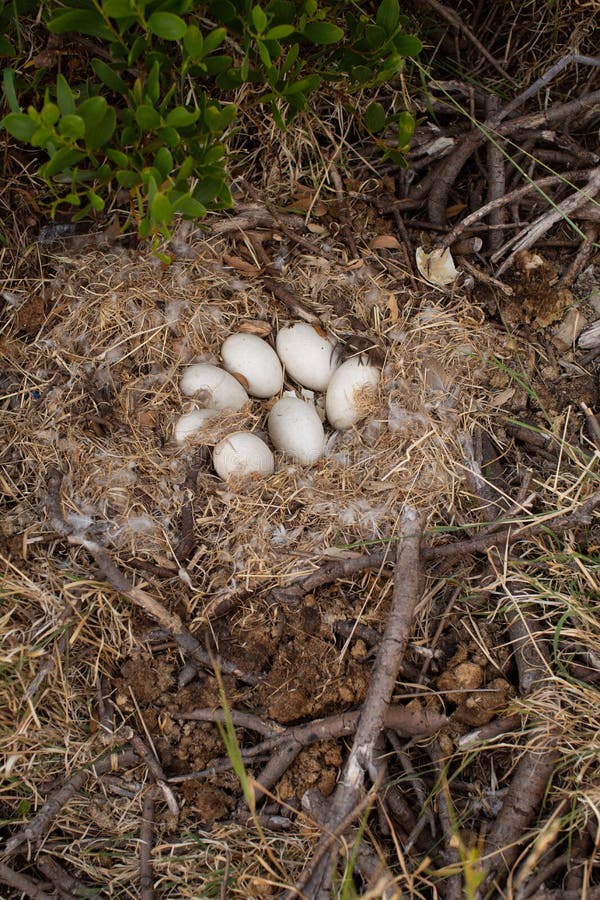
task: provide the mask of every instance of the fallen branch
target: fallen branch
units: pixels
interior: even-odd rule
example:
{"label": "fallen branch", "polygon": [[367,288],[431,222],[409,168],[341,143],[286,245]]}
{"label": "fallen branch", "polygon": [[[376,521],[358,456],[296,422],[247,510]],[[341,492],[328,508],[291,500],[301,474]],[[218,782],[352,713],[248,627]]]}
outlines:
{"label": "fallen branch", "polygon": [[154,875],[151,855],[153,843],[154,813],[155,802],[152,787],[145,792],[143,804],[139,840],[140,895],[140,900],[154,900]]}
{"label": "fallen branch", "polygon": [[512,238],[490,257],[491,262],[496,263],[510,248],[511,252],[495,273],[497,277],[510,267],[517,253],[529,248],[557,222],[570,216],[595,197],[600,190],[600,167],[593,170],[587,184],[545,213]]}
{"label": "fallen branch", "polygon": [[38,844],[54,819],[74,795],[82,788],[91,773],[96,777],[111,771],[138,764],[138,755],[131,749],[127,748],[115,753],[108,753],[76,772],[49,797],[39,811],[27,825],[7,840],[2,854],[12,855],[25,843]]}
{"label": "fallen branch", "polygon": [[[358,710],[334,715],[308,723],[290,727],[250,748],[241,750],[243,762],[249,762],[269,754],[288,759],[288,766],[303,748],[317,742],[340,738],[354,734],[362,712]],[[384,724],[404,737],[423,737],[433,734],[448,724],[449,719],[445,716],[431,711],[409,706],[392,705],[386,710]],[[175,784],[211,775],[232,768],[231,760],[224,756],[205,769],[169,778],[169,782]],[[202,709],[179,715],[180,719],[218,722],[223,720],[223,713],[219,710]],[[270,787],[275,781],[268,783],[264,774],[256,780],[265,788]],[[236,724],[236,717],[241,714],[232,711],[232,721]],[[246,723],[240,727],[249,727]],[[282,775],[287,767],[282,768]]]}
{"label": "fallen branch", "polygon": [[436,170],[435,175],[428,198],[428,211],[431,222],[436,225],[444,225],[446,221],[446,213],[448,193],[462,168],[473,153],[488,140],[490,133],[495,132],[499,125],[528,100],[545,87],[570,64],[581,64],[600,67],[600,59],[574,54],[568,54],[548,69],[546,73],[538,79],[503,108],[489,117],[480,125],[463,138],[455,150]]}
{"label": "fallen branch", "polygon": [[[375,745],[384,726],[386,713],[410,635],[414,612],[421,590],[420,547],[424,517],[408,506],[401,516],[400,535],[396,557],[392,603],[385,632],[378,652],[350,754],[340,780],[332,798],[327,824],[328,831],[338,833],[342,824],[353,817],[353,812],[361,805],[366,774],[376,777]],[[328,890],[334,853],[331,847],[312,871],[309,880],[303,883],[303,891],[308,898],[319,897],[321,890]],[[329,843],[329,836],[325,833],[317,847],[317,855],[324,845]]]}
{"label": "fallen branch", "polygon": [[34,900],[56,900],[56,895],[47,893],[40,887],[39,883],[25,875],[18,873],[4,863],[0,862],[0,882],[13,888],[23,894]]}

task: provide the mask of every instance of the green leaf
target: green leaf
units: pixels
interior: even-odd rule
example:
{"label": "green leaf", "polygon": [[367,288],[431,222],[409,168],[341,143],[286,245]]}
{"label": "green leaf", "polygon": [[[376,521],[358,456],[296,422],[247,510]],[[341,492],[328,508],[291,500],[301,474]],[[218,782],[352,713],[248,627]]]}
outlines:
{"label": "green leaf", "polygon": [[158,102],[160,94],[160,86],[159,82],[160,74],[160,66],[157,60],[152,65],[152,66],[145,84],[145,96],[150,102],[150,104],[156,105]]}
{"label": "green leaf", "polygon": [[395,48],[398,53],[405,57],[413,57],[418,55],[423,49],[423,45],[419,38],[413,35],[398,34],[394,37],[393,42]]}
{"label": "green leaf", "polygon": [[376,25],[368,25],[366,31],[366,38],[368,46],[370,50],[376,50],[382,47],[388,40],[386,33],[382,28]]}
{"label": "green leaf", "polygon": [[86,195],[88,201],[90,205],[94,210],[98,211],[102,211],[105,206],[105,202],[95,191],[89,190]]}
{"label": "green leaf", "polygon": [[260,59],[264,66],[267,70],[271,69],[272,63],[270,55],[268,49],[262,40],[257,41],[257,46],[259,54]]}
{"label": "green leaf", "polygon": [[384,108],[379,102],[372,102],[367,108],[364,115],[364,122],[369,131],[373,133],[377,133],[385,128],[387,116]]}
{"label": "green leaf", "polygon": [[196,122],[199,116],[200,110],[190,111],[179,105],[168,113],[165,120],[167,125],[174,128],[181,128],[189,126]]}
{"label": "green leaf", "polygon": [[64,12],[60,12],[51,18],[47,26],[49,31],[53,33],[77,32],[105,40],[112,44],[114,40],[114,34],[107,26],[101,14],[92,9],[74,9]]}
{"label": "green leaf", "polygon": [[110,106],[106,111],[104,117],[97,125],[90,129],[86,126],[86,142],[89,149],[97,149],[107,144],[111,139],[116,127],[116,111]]}
{"label": "green leaf", "polygon": [[302,33],[308,40],[317,45],[327,45],[337,43],[343,38],[344,34],[341,28],[331,23],[323,22],[309,22],[304,28]]}
{"label": "green leaf", "polygon": [[128,170],[120,170],[116,172],[116,179],[119,185],[124,188],[129,189],[140,185],[142,180],[139,173]]}
{"label": "green leaf", "polygon": [[173,156],[167,148],[163,146],[157,152],[154,161],[154,166],[160,173],[163,179],[164,180],[173,172]]}
{"label": "green leaf", "polygon": [[168,223],[172,220],[173,212],[173,208],[170,201],[166,195],[158,191],[153,198],[150,207],[150,213],[153,220],[159,223]]}
{"label": "green leaf", "polygon": [[136,12],[132,7],[130,0],[105,0],[102,4],[103,11],[106,15],[116,19],[134,17],[136,16]]}
{"label": "green leaf", "polygon": [[183,42],[184,48],[190,59],[195,60],[201,60],[204,54],[204,40],[202,34],[196,24],[191,24],[187,26],[186,32],[183,38]]}
{"label": "green leaf", "polygon": [[72,166],[82,160],[86,156],[83,152],[74,150],[67,147],[63,147],[54,154],[49,162],[41,166],[39,170],[41,177],[48,179],[59,173],[64,172]]}
{"label": "green leaf", "polygon": [[157,135],[167,146],[175,148],[180,144],[180,137],[179,132],[174,128],[169,126],[167,127],[163,127],[157,130]]}
{"label": "green leaf", "polygon": [[149,41],[142,35],[138,35],[135,39],[130,49],[127,59],[128,66],[132,66],[142,55],[147,49],[149,45]]}
{"label": "green leaf", "polygon": [[84,120],[80,116],[73,114],[68,115],[64,115],[59,122],[59,132],[65,137],[76,141],[84,136],[86,128]]}
{"label": "green leaf", "polygon": [[106,100],[102,97],[92,97],[83,101],[77,108],[77,114],[84,120],[86,127],[86,132],[91,133],[95,127],[99,125],[105,115],[108,104]]}
{"label": "green leaf", "polygon": [[171,41],[176,41],[182,39],[186,33],[187,27],[185,21],[175,14],[167,12],[154,12],[148,20],[148,27],[153,34],[160,38]]}
{"label": "green leaf", "polygon": [[146,131],[150,131],[156,128],[160,125],[161,121],[160,115],[156,109],[149,104],[141,104],[135,111],[135,119],[140,128]]}
{"label": "green leaf", "polygon": [[62,74],[58,74],[56,88],[57,102],[62,116],[67,116],[75,113],[75,104],[74,95],[68,83]]}
{"label": "green leaf", "polygon": [[105,152],[107,158],[120,167],[124,168],[129,164],[129,159],[127,155],[123,152],[116,150],[113,148],[107,148]]}
{"label": "green leaf", "polygon": [[187,218],[201,218],[205,216],[207,211],[206,207],[199,201],[188,195],[180,198],[176,202],[173,206],[173,210],[180,213]]}
{"label": "green leaf", "polygon": [[283,92],[284,96],[288,97],[300,94],[307,94],[312,92],[318,88],[321,82],[320,76],[312,74],[286,86]]}
{"label": "green leaf", "polygon": [[210,13],[211,17],[217,21],[225,23],[233,21],[237,15],[237,10],[233,3],[228,0],[216,0],[211,5]]}
{"label": "green leaf", "polygon": [[296,31],[295,27],[292,25],[287,25],[283,24],[274,27],[268,30],[264,36],[264,40],[280,40],[288,37]]}
{"label": "green leaf", "polygon": [[415,131],[416,123],[414,116],[407,111],[403,111],[398,117],[398,144],[399,148],[408,150],[409,144]]}
{"label": "green leaf", "polygon": [[398,26],[400,18],[400,13],[398,0],[382,0],[382,1],[377,11],[376,20],[377,25],[385,31],[388,36],[392,35]]}
{"label": "green leaf", "polygon": [[69,193],[64,197],[64,202],[78,207],[81,205],[81,199],[77,193]]}
{"label": "green leaf", "polygon": [[252,7],[251,16],[254,27],[257,33],[262,35],[266,28],[268,22],[266,14],[259,5]]}
{"label": "green leaf", "polygon": [[20,106],[17,98],[15,86],[15,73],[13,69],[9,68],[5,68],[3,72],[2,81],[3,91],[10,109],[12,113],[20,113]]}
{"label": "green leaf", "polygon": [[17,51],[14,45],[5,37],[0,35],[0,57],[14,57],[17,55]]}
{"label": "green leaf", "polygon": [[113,68],[100,59],[94,58],[91,62],[92,69],[98,78],[108,87],[113,91],[124,96],[127,92],[127,86],[125,82],[117,73]]}
{"label": "green leaf", "polygon": [[44,124],[50,126],[54,125],[58,120],[60,116],[60,111],[57,105],[51,102],[45,102],[41,112],[41,119]]}
{"label": "green leaf", "polygon": [[29,142],[37,127],[36,123],[27,115],[22,113],[10,113],[1,120],[0,125],[13,137],[20,141]]}
{"label": "green leaf", "polygon": [[205,36],[204,41],[204,54],[207,55],[219,47],[223,42],[227,34],[227,30],[221,27],[214,29]]}

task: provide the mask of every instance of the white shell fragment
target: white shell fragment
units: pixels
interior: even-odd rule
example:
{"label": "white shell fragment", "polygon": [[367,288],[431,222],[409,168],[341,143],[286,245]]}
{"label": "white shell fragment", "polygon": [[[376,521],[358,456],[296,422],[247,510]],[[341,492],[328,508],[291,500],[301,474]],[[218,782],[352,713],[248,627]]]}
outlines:
{"label": "white shell fragment", "polygon": [[334,374],[328,386],[326,397],[326,412],[327,418],[332,427],[337,430],[346,430],[368,415],[368,407],[364,402],[364,392],[369,391],[374,392],[379,382],[380,372],[378,368],[370,364],[366,353],[349,359],[340,366]]}
{"label": "white shell fragment", "polygon": [[422,246],[416,249],[416,261],[417,267],[420,273],[429,283],[440,286],[453,283],[458,274],[450,251],[447,247],[445,250],[437,249],[427,252]]}
{"label": "white shell fragment", "polygon": [[315,462],[323,455],[325,443],[325,436],[322,423],[314,407],[295,397],[285,396],[276,402],[269,414],[268,421],[269,434],[274,446],[292,459],[300,463],[309,465]]}
{"label": "white shell fragment", "polygon": [[283,385],[283,371],[278,356],[268,343],[256,335],[247,333],[238,333],[229,336],[224,342],[221,350],[224,366],[229,372],[241,375],[247,383],[247,390],[250,395],[259,398],[267,398],[272,397],[280,392]]}
{"label": "white shell fragment", "polygon": [[203,429],[209,419],[213,418],[218,412],[213,409],[203,409],[201,410],[194,410],[179,417],[174,426],[174,435],[175,439],[178,443],[182,443],[189,438],[193,436]]}
{"label": "white shell fragment", "polygon": [[240,476],[253,474],[268,475],[274,472],[274,457],[268,446],[254,433],[243,431],[239,431],[231,434],[217,444],[213,452],[213,465],[217,473],[224,481],[233,476]]}
{"label": "white shell fragment", "polygon": [[217,409],[240,410],[248,401],[248,396],[246,390],[231,374],[216,366],[209,364],[195,364],[186,369],[182,377],[180,385],[181,392],[187,396],[195,397],[197,401],[208,408]]}
{"label": "white shell fragment", "polygon": [[283,328],[277,333],[276,344],[277,352],[289,376],[302,386],[317,391],[325,391],[339,361],[339,353],[329,338],[319,333],[313,326],[306,323],[297,323],[291,326]]}

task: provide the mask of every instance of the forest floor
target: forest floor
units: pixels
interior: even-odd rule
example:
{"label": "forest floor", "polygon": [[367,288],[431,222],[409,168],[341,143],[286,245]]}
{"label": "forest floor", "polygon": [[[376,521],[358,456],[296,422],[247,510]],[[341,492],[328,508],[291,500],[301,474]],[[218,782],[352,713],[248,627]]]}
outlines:
{"label": "forest floor", "polygon": [[[165,266],[144,246],[110,232],[27,227],[4,256],[0,419],[3,510],[0,526],[2,789],[2,897],[260,897],[588,898],[600,896],[599,699],[600,435],[597,360],[600,356],[598,69],[557,49],[535,75],[542,82],[522,109],[491,110],[486,93],[453,80],[427,99],[437,118],[420,122],[406,172],[378,165],[374,149],[354,147],[348,133],[325,152],[313,119],[284,135],[262,133],[269,154],[243,179],[234,173],[235,208],[178,229]],[[190,362],[218,362],[224,338],[241,330],[273,340],[280,327],[309,321],[337,340],[347,356],[365,352],[380,369],[380,384],[359,424],[345,433],[328,430],[325,456],[309,467],[278,457],[274,475],[221,481],[211,466],[211,447],[239,428],[263,431],[272,400],[253,400],[182,444],[174,439],[174,424],[197,403],[180,392],[180,376]],[[517,148],[502,166],[479,130],[437,98],[450,91]],[[416,255],[449,246],[458,271],[443,282]],[[540,102],[555,63],[560,87],[553,102]],[[482,212],[491,193],[507,202]],[[457,164],[469,139],[473,152]]]}

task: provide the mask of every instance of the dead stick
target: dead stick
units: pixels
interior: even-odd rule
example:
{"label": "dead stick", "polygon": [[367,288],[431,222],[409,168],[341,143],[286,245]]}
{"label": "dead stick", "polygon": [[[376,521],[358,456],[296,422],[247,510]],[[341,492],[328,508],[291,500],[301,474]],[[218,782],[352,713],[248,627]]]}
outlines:
{"label": "dead stick", "polygon": [[137,754],[131,749],[125,749],[119,752],[104,755],[92,763],[76,772],[50,796],[39,811],[27,825],[7,840],[3,854],[12,855],[24,844],[28,842],[38,842],[60,811],[81,788],[91,773],[97,777],[107,772],[137,764],[138,760]]}
{"label": "dead stick", "polygon": [[[298,752],[303,748],[317,742],[348,736],[355,733],[361,714],[359,710],[345,712],[304,724],[290,727],[279,734],[268,738],[253,747],[241,751],[244,762],[249,762],[268,753],[279,753],[283,756],[292,748]],[[449,720],[446,716],[427,710],[419,710],[399,705],[391,705],[385,712],[385,727],[393,729],[403,737],[423,737],[433,734],[447,725]],[[231,768],[231,760],[227,757],[216,761],[210,768],[170,778],[170,783],[178,783],[212,774],[216,771],[224,771]],[[214,710],[214,721],[219,721],[219,711]],[[209,721],[204,715],[207,711],[203,709],[201,721]],[[193,717],[193,711],[185,716]]]}
{"label": "dead stick", "polygon": [[475,47],[478,51],[506,81],[516,84],[515,80],[511,77],[479,40],[471,30],[453,10],[445,6],[436,0],[419,0],[421,5],[427,5],[457,29],[462,32]]}
{"label": "dead stick", "polygon": [[358,259],[360,256],[354,235],[350,226],[350,216],[345,198],[342,180],[335,164],[331,162],[329,170],[334,186],[339,206],[339,216],[342,234],[349,249],[353,259]]}
{"label": "dead stick", "polygon": [[573,214],[581,207],[594,198],[600,189],[600,166],[592,174],[586,185],[579,189],[564,200],[545,213],[511,239],[489,258],[493,264],[510,249],[511,252],[496,272],[496,277],[502,274],[512,263],[517,253],[530,247],[557,222],[568,217]]}
{"label": "dead stick", "polygon": [[[505,158],[499,146],[491,140],[487,147],[488,189],[488,202],[492,202],[497,199],[503,197],[506,192]],[[491,252],[498,250],[502,242],[502,236],[499,230],[492,228],[488,236],[488,247]],[[500,206],[491,211],[489,217],[489,225],[494,226],[504,225],[504,207]],[[489,117],[498,112],[500,105],[498,95],[490,95],[486,112]]]}
{"label": "dead stick", "polygon": [[154,900],[154,875],[151,855],[153,843],[154,813],[155,802],[152,787],[145,792],[143,804],[139,840],[140,895],[141,900]]}
{"label": "dead stick", "polygon": [[[547,735],[538,751],[530,749],[521,757],[499,813],[486,841],[483,864],[488,877],[484,883],[489,888],[490,881],[496,873],[509,871],[518,856],[524,833],[536,816],[549,782],[555,770],[559,757],[556,747],[558,740],[557,735]],[[485,897],[487,888],[483,887],[478,897]]]}
{"label": "dead stick", "polygon": [[17,872],[4,863],[0,862],[0,882],[11,887],[24,894],[33,900],[56,900],[56,895],[47,893],[41,888],[37,882],[25,875]]}
{"label": "dead stick", "polygon": [[525,185],[487,203],[460,221],[439,243],[440,248],[445,248],[452,245],[470,227],[496,209],[509,205],[534,190],[542,193],[542,189],[558,183],[567,183],[590,177],[592,169],[570,171],[567,176],[558,175],[546,176],[535,181],[530,181]]}
{"label": "dead stick", "polygon": [[[333,797],[327,823],[328,831],[335,832],[361,802],[366,774],[377,775],[374,754],[376,742],[384,726],[385,717],[412,628],[414,613],[421,589],[420,546],[425,517],[410,507],[405,507],[401,517],[395,567],[392,603],[384,635],[380,645],[350,754]],[[304,886],[307,897],[318,897],[322,887],[328,888],[332,854],[329,850]],[[319,843],[329,842],[326,835]]]}
{"label": "dead stick", "polygon": [[441,750],[438,742],[434,741],[428,749],[437,777],[437,782],[435,792],[435,799],[437,800],[438,816],[441,824],[445,842],[445,863],[455,871],[444,880],[445,900],[459,900],[462,896],[462,887],[463,881],[460,866],[461,861],[459,852],[456,842],[456,834],[457,826],[454,819],[451,796],[447,778],[443,763]]}
{"label": "dead stick", "polygon": [[488,138],[488,134],[494,130],[517,109],[544,87],[565,68],[572,63],[599,66],[600,60],[575,54],[568,54],[552,66],[537,80],[502,109],[484,121],[482,125],[463,138],[459,146],[436,171],[436,177],[429,192],[428,203],[429,218],[434,225],[445,225],[448,192],[467,160]]}

